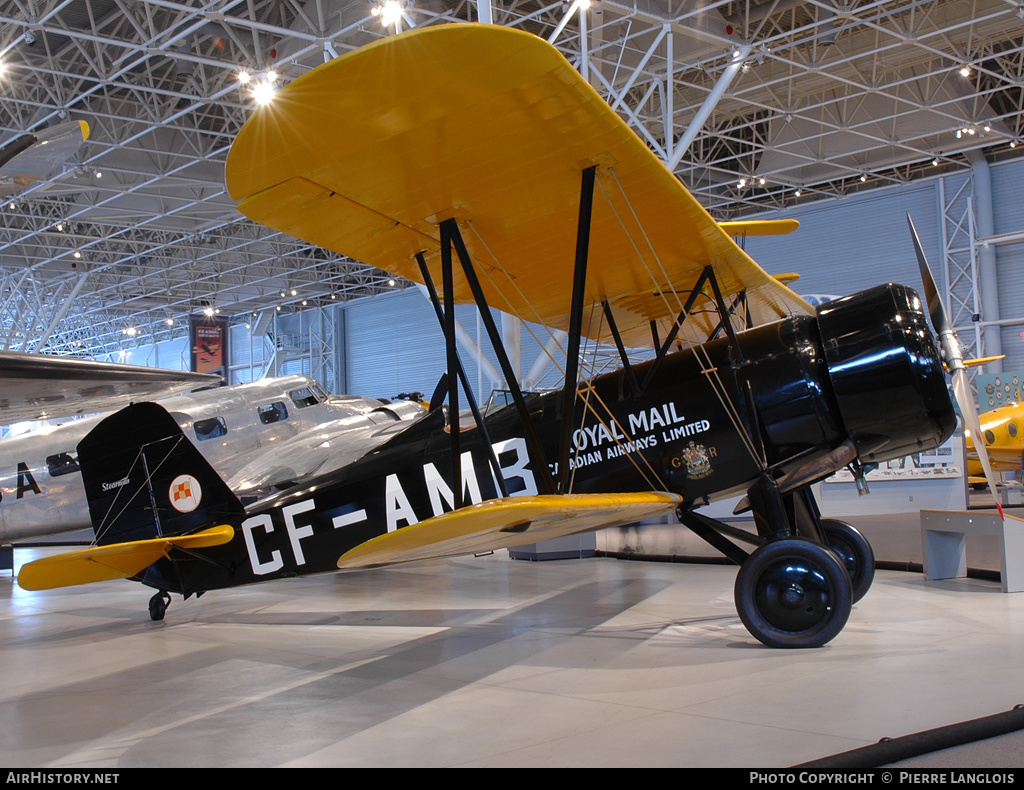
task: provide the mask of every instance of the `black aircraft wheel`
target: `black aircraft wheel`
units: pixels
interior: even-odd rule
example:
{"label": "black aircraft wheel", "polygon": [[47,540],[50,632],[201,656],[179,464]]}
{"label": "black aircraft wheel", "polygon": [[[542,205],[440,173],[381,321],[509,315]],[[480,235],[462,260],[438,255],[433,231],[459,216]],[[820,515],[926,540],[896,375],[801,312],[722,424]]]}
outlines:
{"label": "black aircraft wheel", "polygon": [[788,648],[817,647],[827,643],[841,631],[847,621],[852,605],[851,583],[847,572],[834,553],[816,542],[803,538],[786,538],[770,542],[756,549],[741,566],[735,582],[735,601],[740,618],[750,633],[767,646]]}
{"label": "black aircraft wheel", "polygon": [[171,601],[170,595],[164,591],[160,591],[151,598],[149,602],[149,612],[151,620],[158,621],[163,619],[167,608]]}
{"label": "black aircraft wheel", "polygon": [[867,592],[873,581],[875,570],[875,558],[869,542],[851,525],[841,521],[830,519],[823,519],[821,523],[826,537],[827,546],[837,554],[847,571],[852,585],[853,603],[858,602]]}

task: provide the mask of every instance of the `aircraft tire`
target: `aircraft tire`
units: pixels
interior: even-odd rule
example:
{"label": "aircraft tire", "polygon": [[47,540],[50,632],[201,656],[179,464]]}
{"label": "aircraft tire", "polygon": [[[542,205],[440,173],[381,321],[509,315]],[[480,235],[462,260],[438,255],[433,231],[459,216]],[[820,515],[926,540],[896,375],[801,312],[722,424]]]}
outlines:
{"label": "aircraft tire", "polygon": [[857,529],[847,523],[832,519],[823,519],[821,523],[825,534],[827,545],[839,556],[851,579],[853,603],[857,603],[870,589],[875,573],[875,557],[870,544]]}
{"label": "aircraft tire", "polygon": [[166,592],[162,590],[150,598],[149,605],[149,612],[151,620],[155,621],[159,621],[163,620],[167,608],[171,601],[170,595]]}
{"label": "aircraft tire", "polygon": [[807,538],[791,537],[772,541],[756,549],[742,565],[736,579],[734,591],[737,610],[744,625],[753,636],[769,647],[792,648],[818,647],[832,640],[845,626],[852,607],[852,586],[845,567],[831,550]]}

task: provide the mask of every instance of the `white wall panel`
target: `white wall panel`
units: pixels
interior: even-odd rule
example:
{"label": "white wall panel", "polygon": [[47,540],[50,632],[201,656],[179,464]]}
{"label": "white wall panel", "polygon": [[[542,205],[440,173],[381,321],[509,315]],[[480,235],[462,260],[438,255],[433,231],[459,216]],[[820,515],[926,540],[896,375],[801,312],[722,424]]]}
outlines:
{"label": "white wall panel", "polygon": [[835,200],[817,202],[772,216],[797,218],[802,225],[790,236],[750,238],[745,249],[768,273],[797,272],[802,278],[790,287],[802,294],[846,295],[884,282],[899,282],[921,291],[920,277],[906,219],[907,212],[911,213],[930,261],[937,264],[940,259],[940,244],[938,235],[936,182],[929,181],[909,188],[877,191]]}
{"label": "white wall panel", "polygon": [[[346,361],[347,388],[350,393],[390,399],[401,392],[418,391],[429,397],[446,367],[444,339],[433,309],[426,297],[416,288],[408,288],[393,294],[354,301],[345,305]],[[495,369],[501,371],[482,324],[478,328],[477,311],[473,305],[459,305],[455,315],[469,335],[480,344],[486,357]],[[547,331],[530,325],[521,330],[521,376],[526,374],[548,339]],[[482,406],[492,391],[492,383],[486,374],[479,372],[475,357],[460,345],[458,350],[472,388]],[[556,386],[561,380],[560,367],[550,366],[541,382],[544,387]],[[500,314],[495,313],[495,322],[501,330]]]}
{"label": "white wall panel", "polygon": [[[994,228],[996,235],[1024,231],[1024,162],[1015,161],[991,167],[992,193]],[[1024,318],[1024,242],[996,246],[996,263],[999,280],[999,312],[1002,319]],[[1006,357],[1003,363],[1003,370],[1024,370],[1024,340],[1021,336],[1024,326],[1023,320],[1021,324],[1004,327],[1001,332],[1002,350]]]}

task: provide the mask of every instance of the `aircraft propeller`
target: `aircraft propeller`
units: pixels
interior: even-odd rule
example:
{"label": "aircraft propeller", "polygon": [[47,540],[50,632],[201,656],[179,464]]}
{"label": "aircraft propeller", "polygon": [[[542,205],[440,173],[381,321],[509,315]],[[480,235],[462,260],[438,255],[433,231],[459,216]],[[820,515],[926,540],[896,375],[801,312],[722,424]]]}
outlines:
{"label": "aircraft propeller", "polygon": [[941,355],[951,375],[954,395],[971,436],[983,468],[985,477],[1001,518],[1003,514],[997,495],[996,483],[980,427],[980,419],[971,393],[967,372],[958,339],[949,321],[912,219],[908,213],[907,218],[918,262],[930,318],[939,339]]}

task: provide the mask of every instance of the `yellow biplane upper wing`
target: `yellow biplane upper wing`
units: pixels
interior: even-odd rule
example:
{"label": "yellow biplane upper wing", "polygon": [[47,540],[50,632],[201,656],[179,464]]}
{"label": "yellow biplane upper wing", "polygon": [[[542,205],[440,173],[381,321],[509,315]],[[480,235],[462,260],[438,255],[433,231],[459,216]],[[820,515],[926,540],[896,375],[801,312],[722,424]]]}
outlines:
{"label": "yellow biplane upper wing", "polygon": [[[567,329],[582,170],[597,166],[586,294],[590,306],[608,299],[627,345],[648,345],[651,321],[674,321],[705,266],[712,265],[729,302],[743,292],[753,325],[811,311],[810,305],[758,267],[556,49],[530,33],[494,25],[448,24],[388,37],[327,63],[285,87],[246,123],[232,147],[227,164],[227,185],[242,212],[257,222],[416,281],[423,281],[413,255],[424,251],[434,281],[440,287],[439,222],[456,218],[492,307],[550,327]],[[736,236],[786,232],[789,224],[738,223],[730,232]],[[719,321],[708,302],[697,300],[692,321],[705,333]],[[607,338],[598,309],[585,318],[584,334],[592,338]],[[471,301],[469,288],[456,279],[456,300]]]}
{"label": "yellow biplane upper wing", "polygon": [[344,569],[483,552],[529,544],[558,537],[639,521],[670,513],[683,501],[679,495],[659,492],[644,493],[543,495],[508,497],[468,506],[374,538],[350,550],[338,560],[338,567]]}

